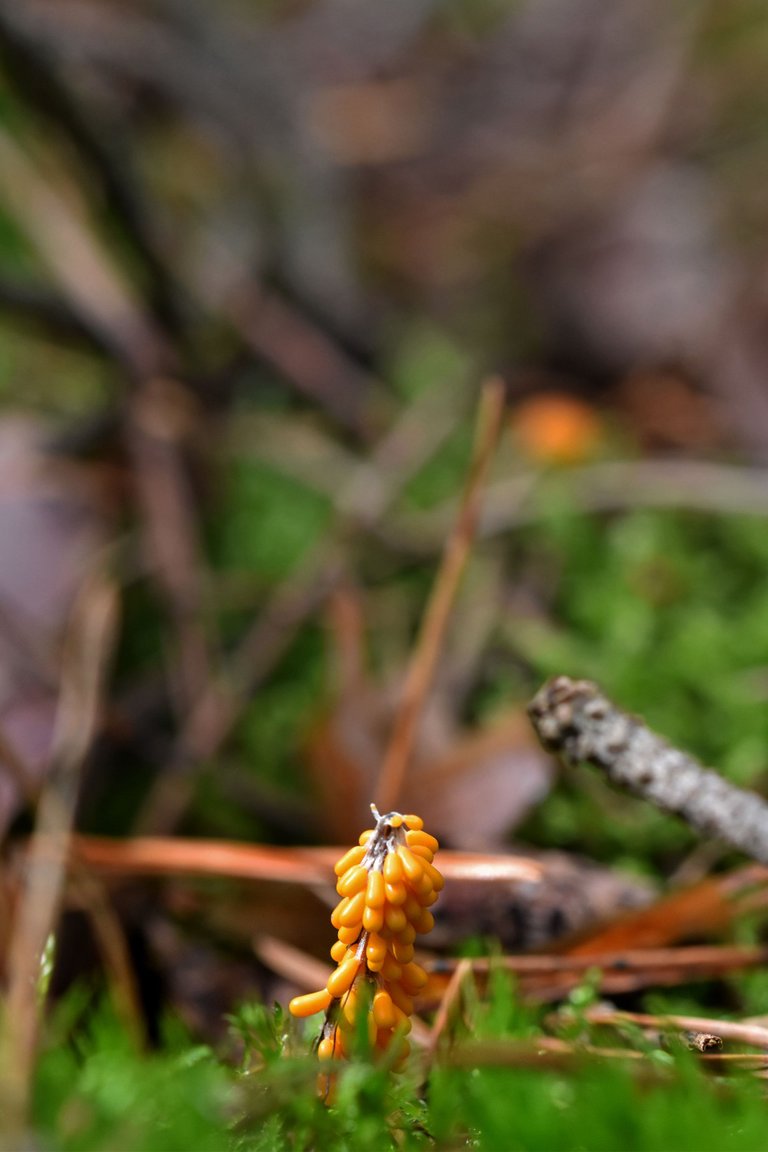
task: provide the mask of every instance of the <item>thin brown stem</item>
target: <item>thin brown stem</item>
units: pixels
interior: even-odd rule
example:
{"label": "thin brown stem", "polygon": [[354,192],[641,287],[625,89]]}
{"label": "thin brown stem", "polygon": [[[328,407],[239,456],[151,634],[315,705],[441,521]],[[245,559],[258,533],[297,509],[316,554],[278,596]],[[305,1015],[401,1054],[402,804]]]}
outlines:
{"label": "thin brown stem", "polygon": [[[616,953],[587,956],[528,955],[503,957],[493,961],[477,960],[471,962],[473,971],[482,983],[493,965],[514,973],[520,994],[536,1002],[548,1002],[560,999],[583,981],[587,973],[595,973],[596,984],[602,993],[623,993],[648,987],[671,986],[727,975],[739,969],[763,967],[768,959],[768,948],[716,947],[702,946],[681,948],[628,950]],[[435,975],[452,972],[457,961],[439,959],[426,967]]]}
{"label": "thin brown stem", "polygon": [[[459,1068],[494,1067],[512,1067],[559,1068],[563,1070],[572,1070],[590,1060],[626,1061],[644,1067],[656,1076],[663,1075],[658,1066],[650,1065],[648,1054],[629,1048],[612,1048],[593,1045],[574,1044],[556,1037],[542,1036],[532,1041],[504,1040],[471,1041],[447,1050],[441,1057],[441,1064]],[[703,1052],[698,1057],[701,1064],[727,1071],[729,1067],[735,1069],[762,1070],[766,1068],[766,1058],[758,1054]]]}
{"label": "thin brown stem", "polygon": [[28,1109],[38,1030],[38,992],[41,963],[47,941],[55,926],[63,887],[81,767],[96,732],[103,684],[113,643],[117,612],[117,597],[114,585],[100,575],[88,583],[75,607],[65,650],[60,700],[54,737],[50,781],[40,800],[36,826],[28,856],[25,885],[11,941],[8,965],[8,994],[0,1050],[5,1101],[4,1122],[5,1130],[23,1131]]}
{"label": "thin brown stem", "polygon": [[454,527],[447,540],[439,570],[429,599],[413,654],[406,675],[400,704],[375,790],[380,811],[386,812],[396,807],[411,754],[419,717],[432,683],[450,615],[469,556],[474,537],[483,487],[498,438],[504,409],[504,384],[499,378],[492,378],[484,385],[479,406],[473,456]]}
{"label": "thin brown stem", "polygon": [[67,905],[80,907],[90,919],[110,988],[113,1005],[127,1032],[137,1049],[142,1047],[146,1039],[139,992],[128,946],[120,919],[110,901],[104,882],[92,873],[79,869],[69,880],[66,897]]}
{"label": "thin brown stem", "polygon": [[455,1010],[466,981],[472,974],[471,960],[464,958],[457,965],[446,987],[435,1015],[427,1046],[427,1057],[433,1061],[441,1037],[444,1033]]}
{"label": "thin brown stem", "polygon": [[664,1016],[653,1014],[636,1013],[595,1007],[586,1010],[585,1018],[593,1024],[633,1024],[639,1027],[659,1029],[669,1028],[717,1035],[722,1039],[750,1045],[768,1052],[768,1028],[749,1023],[708,1018],[676,1015]]}
{"label": "thin brown stem", "polygon": [[164,597],[173,622],[177,649],[176,668],[179,712],[186,716],[209,682],[213,660],[202,606],[207,579],[200,529],[184,457],[184,441],[190,437],[200,417],[192,396],[182,385],[169,378],[153,377],[137,385],[132,396],[126,428],[126,441],[132,464],[132,476],[141,517],[143,543],[150,568]]}
{"label": "thin brown stem", "polygon": [[[582,974],[592,969],[626,971],[678,967],[690,969],[752,965],[764,963],[768,960],[768,947],[717,946],[704,945],[673,948],[641,948],[586,955],[574,955],[530,954],[489,959],[482,958],[469,961],[473,972],[486,973],[499,966],[518,975],[535,976],[558,974]],[[451,971],[464,961],[449,959],[436,960],[433,971]]]}

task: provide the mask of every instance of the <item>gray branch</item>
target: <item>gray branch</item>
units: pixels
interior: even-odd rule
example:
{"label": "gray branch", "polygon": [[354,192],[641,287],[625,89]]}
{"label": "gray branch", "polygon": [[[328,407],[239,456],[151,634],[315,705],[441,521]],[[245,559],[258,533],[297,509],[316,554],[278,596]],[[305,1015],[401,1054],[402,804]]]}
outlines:
{"label": "gray branch", "polygon": [[680,817],[705,836],[719,838],[762,863],[768,865],[768,803],[757,794],[737,787],[653,733],[641,720],[621,711],[591,682],[561,676],[546,682],[529,704],[529,716],[543,746],[573,766],[585,760],[604,770],[612,782]]}

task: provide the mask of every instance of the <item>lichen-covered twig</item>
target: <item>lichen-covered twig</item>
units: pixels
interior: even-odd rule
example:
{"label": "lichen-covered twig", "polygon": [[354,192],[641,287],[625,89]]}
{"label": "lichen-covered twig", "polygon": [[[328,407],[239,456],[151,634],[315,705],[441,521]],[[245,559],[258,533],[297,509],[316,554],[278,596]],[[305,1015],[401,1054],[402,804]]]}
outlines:
{"label": "lichen-covered twig", "polygon": [[738,788],[655,734],[641,720],[620,710],[591,682],[561,676],[548,681],[532,700],[527,711],[544,747],[560,755],[570,766],[586,760],[604,770],[612,782],[680,817],[705,836],[718,837],[764,864],[768,863],[768,803],[757,794]]}

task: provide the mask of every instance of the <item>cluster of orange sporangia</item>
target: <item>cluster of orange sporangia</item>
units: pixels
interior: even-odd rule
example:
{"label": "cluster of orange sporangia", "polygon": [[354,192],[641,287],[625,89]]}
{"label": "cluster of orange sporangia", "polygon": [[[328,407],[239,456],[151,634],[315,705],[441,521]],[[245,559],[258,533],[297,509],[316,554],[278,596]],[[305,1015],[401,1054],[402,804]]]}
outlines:
{"label": "cluster of orange sporangia", "polygon": [[371,804],[377,826],[362,833],[358,843],[336,863],[337,891],[341,897],[330,918],[339,935],[330,952],[337,966],[323,989],[291,999],[289,1010],[295,1017],[306,1017],[325,1010],[326,1018],[318,1045],[319,1058],[343,1057],[348,1054],[350,1039],[361,1008],[366,1012],[369,1038],[378,1049],[388,1050],[396,1037],[401,1040],[395,1067],[400,1067],[410,1050],[404,1036],[410,1029],[414,997],[428,981],[424,969],[414,961],[414,942],[417,935],[431,931],[434,921],[430,910],[444,884],[443,877],[432,863],[439,842],[425,831],[420,817],[391,812],[381,816]]}

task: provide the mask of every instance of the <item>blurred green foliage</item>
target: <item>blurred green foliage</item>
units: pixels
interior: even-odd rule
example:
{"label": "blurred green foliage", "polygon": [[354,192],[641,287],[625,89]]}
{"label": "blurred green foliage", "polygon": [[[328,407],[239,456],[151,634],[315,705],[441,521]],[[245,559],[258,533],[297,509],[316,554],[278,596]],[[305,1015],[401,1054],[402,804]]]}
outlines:
{"label": "blurred green foliage", "polygon": [[117,1152],[135,1152],[140,1148],[185,1152],[192,1148],[213,1152],[222,1148],[222,1139],[232,1098],[232,1074],[206,1048],[190,1045],[189,1038],[174,1027],[166,1033],[162,1053],[140,1055],[124,1026],[107,1008],[89,1014],[87,1028],[79,1028],[74,1035],[69,1032],[71,1010],[79,1008],[81,996],[75,991],[53,1025],[38,1066],[34,1109],[36,1125],[54,1147],[79,1152],[110,1147]]}
{"label": "blurred green foliage", "polygon": [[266,586],[284,578],[303,558],[329,523],[331,512],[329,502],[321,495],[289,477],[254,460],[237,460],[224,470],[210,527],[212,555],[217,565],[224,570],[250,573]]}
{"label": "blurred green foliage", "polygon": [[[586,1061],[569,1072],[537,1064],[531,1047],[531,1065],[458,1067],[438,1061],[429,1073],[425,1094],[419,1091],[421,1076],[415,1065],[398,1077],[361,1056],[340,1067],[331,1108],[317,1097],[317,1060],[312,1054],[291,1054],[301,1040],[288,1038],[282,1012],[248,1004],[231,1019],[233,1042],[241,1053],[239,1070],[171,1028],[161,1053],[141,1054],[128,1042],[123,1028],[105,1009],[91,1016],[87,1034],[67,1041],[62,1034],[52,1035],[41,1061],[36,1085],[35,1122],[46,1145],[67,1152],[158,1150],[214,1149],[235,1152],[276,1152],[322,1148],[332,1152],[377,1152],[385,1148],[423,1149],[545,1150],[678,1149],[682,1152],[752,1152],[764,1144],[764,1103],[758,1082],[734,1076],[727,1081],[708,1077],[689,1053],[649,1048],[642,1073],[625,1060]],[[484,1041],[525,1042],[539,1028],[536,1016],[522,1009],[509,979],[498,971],[491,981],[490,996],[481,1003],[470,997],[465,1013],[467,1039],[481,1047]],[[466,1041],[459,1037],[452,1048],[454,1061]]]}
{"label": "blurred green foliage", "polygon": [[[538,572],[543,588],[541,614],[508,619],[504,626],[508,641],[539,679],[559,673],[596,679],[613,699],[632,712],[641,714],[655,730],[745,787],[765,786],[768,742],[768,587],[763,576],[768,565],[768,541],[763,520],[753,517],[723,517],[643,510],[609,517],[581,515],[565,507],[543,510],[541,524],[520,533],[513,563]],[[571,776],[535,817],[527,832],[562,846],[577,847],[600,856],[635,855],[641,864],[685,849],[696,841],[683,826],[646,805],[617,794],[596,775],[589,777],[588,792]]]}

